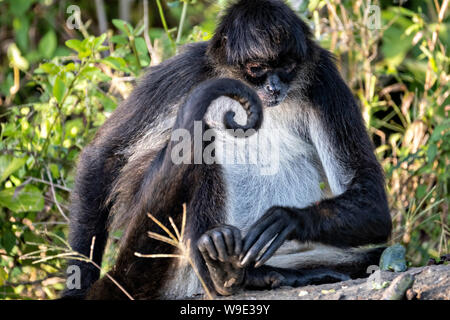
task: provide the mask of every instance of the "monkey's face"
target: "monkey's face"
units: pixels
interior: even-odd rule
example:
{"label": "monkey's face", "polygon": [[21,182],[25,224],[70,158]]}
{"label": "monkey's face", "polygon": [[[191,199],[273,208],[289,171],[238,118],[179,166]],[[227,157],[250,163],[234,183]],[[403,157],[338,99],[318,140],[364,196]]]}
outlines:
{"label": "monkey's face", "polygon": [[263,103],[267,107],[273,107],[283,102],[287,95],[292,81],[295,78],[297,66],[297,62],[289,59],[280,59],[275,62],[271,61],[256,61],[248,62],[242,67],[242,71],[246,80],[253,86]]}

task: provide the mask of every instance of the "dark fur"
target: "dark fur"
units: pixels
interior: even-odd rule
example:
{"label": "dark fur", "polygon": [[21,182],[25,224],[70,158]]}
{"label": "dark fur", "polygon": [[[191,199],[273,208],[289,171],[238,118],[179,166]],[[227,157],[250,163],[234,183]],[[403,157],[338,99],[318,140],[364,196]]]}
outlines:
{"label": "dark fur", "polygon": [[[226,203],[222,173],[219,165],[184,165],[177,167],[169,165],[163,171],[164,158],[169,146],[167,142],[156,151],[151,149],[132,161],[126,150],[140,138],[146,131],[172,112],[170,107],[184,100],[193,89],[206,80],[215,78],[225,70],[245,82],[245,76],[238,75],[243,63],[256,60],[275,60],[293,56],[300,64],[297,70],[302,81],[293,84],[294,88],[287,99],[306,98],[327,130],[340,165],[356,173],[347,190],[338,197],[324,200],[309,208],[272,208],[264,218],[273,219],[293,228],[287,238],[302,241],[315,241],[344,247],[384,242],[390,234],[391,224],[386,198],[382,171],[373,153],[373,147],[368,136],[358,107],[349,89],[340,76],[329,53],[311,41],[308,27],[280,0],[241,0],[227,10],[211,42],[189,45],[184,52],[149,70],[131,95],[104,124],[91,144],[84,149],[80,159],[71,210],[70,242],[74,250],[89,255],[92,236],[96,237],[94,255],[95,262],[100,264],[107,236],[107,221],[113,207],[126,206],[127,212],[121,221],[126,223],[126,233],[116,265],[110,274],[136,298],[159,298],[160,289],[169,278],[171,259],[137,259],[133,253],[172,253],[173,247],[147,237],[147,231],[160,232],[157,226],[145,215],[148,211],[165,223],[170,215],[178,226],[181,222],[182,203],[186,202],[188,215],[186,235],[191,241],[193,258],[210,288],[214,289],[207,267],[194,243],[209,230],[224,223]],[[83,297],[99,275],[97,270],[85,263],[74,261],[82,270],[82,290],[67,290],[65,297]],[[111,281],[104,278],[96,282],[88,294],[88,298],[125,298]],[[274,272],[285,272],[287,282],[305,284],[299,280],[308,279],[316,283],[315,272],[306,274],[295,271],[265,270],[260,268],[258,272],[263,274],[248,282],[248,288]],[[265,231],[258,222],[243,241],[247,242],[251,235]],[[379,253],[365,260],[359,268],[376,263]]]}
{"label": "dark fur", "polygon": [[310,35],[309,29],[304,22],[299,19],[294,12],[281,1],[248,0],[246,1],[239,1],[224,12],[223,18],[219,24],[209,46],[208,54],[221,63],[233,66],[239,65],[249,61],[267,60],[269,59],[278,60],[281,53],[287,57],[297,57],[297,59],[306,59],[309,48],[307,41]]}
{"label": "dark fur", "polygon": [[[151,240],[146,236],[148,231],[159,232],[158,227],[143,213],[150,212],[160,221],[166,221],[168,216],[172,216],[177,226],[181,224],[180,215],[183,203],[187,203],[187,211],[200,213],[196,215],[189,215],[187,221],[187,236],[195,246],[197,237],[222,220],[216,211],[223,207],[224,203],[217,195],[223,194],[222,186],[216,182],[220,180],[219,170],[214,166],[208,165],[173,165],[171,158],[171,149],[174,143],[169,143],[167,147],[161,150],[152,163],[148,163],[137,191],[139,201],[130,210],[136,213],[134,221],[130,223],[131,228],[128,232],[124,241],[126,245],[121,251],[114,269],[109,273],[137,298],[151,298],[159,296],[157,290],[165,280],[164,275],[169,266],[167,262],[143,259],[135,256],[135,252],[146,254],[151,253],[173,253],[173,248],[160,242]],[[208,107],[212,101],[223,95],[229,96],[240,101],[247,111],[249,120],[245,126],[241,126],[225,118],[230,129],[258,129],[262,121],[262,108],[260,100],[252,90],[239,81],[228,79],[215,79],[199,85],[189,96],[186,102],[180,109],[173,130],[183,128],[189,130],[192,135],[194,121],[202,121]],[[98,281],[90,291],[87,297],[93,299],[118,298],[124,296],[107,278],[102,281]],[[206,126],[203,120],[204,131]],[[193,245],[192,251],[196,252]]]}
{"label": "dark fur", "polygon": [[[98,131],[96,137],[82,152],[79,161],[74,191],[72,195],[71,218],[69,240],[71,245],[74,250],[89,256],[92,237],[96,237],[93,257],[95,262],[100,265],[107,237],[107,222],[113,201],[108,201],[113,188],[116,184],[121,170],[128,160],[124,150],[135,142],[146,128],[154,124],[158,115],[167,115],[169,106],[184,98],[191,89],[211,76],[212,69],[207,62],[205,54],[207,43],[199,43],[186,47],[183,53],[152,68],[141,80],[128,99],[121,104],[113,114]],[[133,207],[138,201],[144,171],[150,162],[144,160],[153,160],[156,154],[148,154],[141,162],[139,167],[130,168],[122,181],[121,187],[129,191],[127,200],[130,207],[129,212],[133,212]],[[67,290],[65,296],[83,297],[86,290],[99,276],[99,271],[91,265],[78,261],[71,261],[71,265],[79,265],[82,269],[82,290]]]}

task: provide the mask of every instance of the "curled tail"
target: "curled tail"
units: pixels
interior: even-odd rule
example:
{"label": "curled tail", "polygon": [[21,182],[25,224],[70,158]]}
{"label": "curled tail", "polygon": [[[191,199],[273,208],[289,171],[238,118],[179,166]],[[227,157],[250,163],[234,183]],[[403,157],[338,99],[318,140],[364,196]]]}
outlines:
{"label": "curled tail", "polygon": [[193,132],[194,121],[204,121],[204,117],[207,112],[209,107],[213,101],[220,97],[225,96],[233,99],[239,102],[247,113],[247,123],[244,125],[239,125],[234,119],[235,113],[232,111],[227,111],[224,116],[224,123],[226,128],[235,130],[240,129],[244,130],[253,129],[258,130],[262,123],[263,118],[262,105],[260,100],[255,91],[240,81],[227,78],[220,78],[207,81],[202,83],[194,89],[178,112],[176,121],[173,129],[178,129],[183,128]]}

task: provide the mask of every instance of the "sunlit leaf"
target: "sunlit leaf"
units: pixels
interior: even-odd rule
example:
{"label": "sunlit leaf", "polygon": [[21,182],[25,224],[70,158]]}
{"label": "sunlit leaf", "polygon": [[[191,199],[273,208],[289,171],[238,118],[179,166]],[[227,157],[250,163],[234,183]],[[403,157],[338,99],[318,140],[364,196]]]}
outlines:
{"label": "sunlit leaf", "polygon": [[31,185],[27,185],[22,188],[13,188],[7,189],[0,191],[0,205],[9,209],[14,212],[19,213],[26,212],[41,211],[44,207],[44,198],[41,191],[36,187]]}
{"label": "sunlit leaf", "polygon": [[9,176],[17,170],[21,168],[26,162],[27,161],[27,157],[20,158],[16,158],[12,156],[6,155],[2,155],[4,156],[0,156],[0,182],[2,182],[8,178]]}
{"label": "sunlit leaf", "polygon": [[66,87],[63,80],[58,76],[57,78],[56,76],[55,82],[53,88],[53,94],[56,99],[59,103],[61,103],[65,94],[66,90]]}
{"label": "sunlit leaf", "polygon": [[82,51],[83,49],[83,47],[81,41],[77,39],[70,39],[72,40],[68,40],[65,42],[66,46],[78,52]]}
{"label": "sunlit leaf", "polygon": [[46,73],[51,75],[55,75],[59,73],[60,71],[60,67],[55,64],[51,62],[47,63],[45,63],[41,64],[39,68],[45,72]]}
{"label": "sunlit leaf", "polygon": [[6,271],[1,267],[0,268],[0,286],[4,285],[5,281],[8,279],[8,275]]}

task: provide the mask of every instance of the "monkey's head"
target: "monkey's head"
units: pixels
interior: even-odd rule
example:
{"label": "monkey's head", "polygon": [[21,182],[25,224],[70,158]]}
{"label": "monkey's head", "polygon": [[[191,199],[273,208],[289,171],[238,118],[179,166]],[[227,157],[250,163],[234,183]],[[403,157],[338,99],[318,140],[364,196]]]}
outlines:
{"label": "monkey's head", "polygon": [[297,79],[302,66],[310,55],[310,32],[308,27],[282,0],[239,0],[230,6],[225,12],[208,47],[208,54],[219,69],[227,71],[234,77],[244,81],[255,89],[266,107],[272,107],[281,103],[288,95],[293,84]]}

